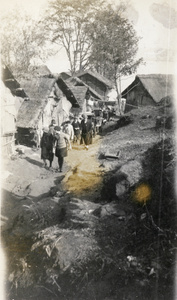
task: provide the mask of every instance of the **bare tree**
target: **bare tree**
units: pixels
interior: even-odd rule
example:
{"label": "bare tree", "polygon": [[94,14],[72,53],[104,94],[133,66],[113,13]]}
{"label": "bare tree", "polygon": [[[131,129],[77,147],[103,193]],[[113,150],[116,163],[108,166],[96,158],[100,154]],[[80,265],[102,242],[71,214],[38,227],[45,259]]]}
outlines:
{"label": "bare tree", "polygon": [[52,50],[49,47],[46,51],[46,42],[45,37],[43,34],[43,29],[40,25],[40,22],[33,20],[30,16],[22,14],[21,15],[19,11],[15,10],[5,16],[1,20],[1,26],[0,30],[1,34],[1,57],[3,61],[6,65],[10,67],[14,74],[18,76],[27,72],[35,65],[46,61],[47,57],[50,55]]}
{"label": "bare tree", "polygon": [[91,50],[92,42],[88,37],[86,29],[89,25],[94,19],[95,15],[100,8],[101,5],[105,2],[101,0],[54,0],[50,2],[49,10],[46,13],[46,17],[43,24],[45,25],[45,31],[47,35],[49,40],[57,44],[65,49],[70,65],[70,70],[73,75],[76,71],[84,69],[88,66],[88,59]]}

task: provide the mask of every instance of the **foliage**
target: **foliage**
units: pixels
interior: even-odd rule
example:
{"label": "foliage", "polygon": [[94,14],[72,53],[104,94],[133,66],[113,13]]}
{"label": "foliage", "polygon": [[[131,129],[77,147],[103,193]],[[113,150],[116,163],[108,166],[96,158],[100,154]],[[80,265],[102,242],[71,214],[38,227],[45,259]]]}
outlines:
{"label": "foliage", "polygon": [[18,75],[29,71],[32,66],[42,61],[45,61],[50,53],[49,47],[47,52],[46,49],[46,43],[44,35],[42,33],[41,23],[33,19],[29,16],[23,14],[16,10],[14,10],[5,16],[1,19],[1,56],[4,63],[13,71],[14,75]]}
{"label": "foliage", "polygon": [[90,57],[90,64],[96,67],[97,71],[103,74],[114,81],[116,86],[117,92],[119,94],[121,93],[120,86],[118,86],[122,75],[126,75],[134,73],[142,60],[140,59],[137,60],[136,57],[138,49],[138,42],[139,40],[133,27],[122,15],[124,8],[122,5],[114,9],[110,4],[106,8],[99,11],[94,21],[89,29],[90,35],[90,39],[92,39],[92,51]]}
{"label": "foliage", "polygon": [[98,9],[105,3],[101,0],[55,0],[50,2],[50,5],[45,17],[44,21],[45,30],[46,34],[51,42],[55,43],[66,50],[66,53],[70,64],[70,68],[72,75],[78,70],[85,69],[88,65],[88,59],[91,50],[92,42],[88,37],[86,29],[93,20],[96,13]]}

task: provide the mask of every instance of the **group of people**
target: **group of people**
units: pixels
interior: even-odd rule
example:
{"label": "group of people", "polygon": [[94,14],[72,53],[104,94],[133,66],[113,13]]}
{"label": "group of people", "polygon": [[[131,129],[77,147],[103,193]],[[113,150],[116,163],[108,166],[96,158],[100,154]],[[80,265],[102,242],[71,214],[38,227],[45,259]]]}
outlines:
{"label": "group of people", "polygon": [[71,143],[84,144],[85,149],[88,150],[88,145],[92,143],[92,122],[88,119],[87,115],[83,115],[82,120],[77,117],[75,117],[73,122],[67,121],[60,126],[55,126],[54,122],[48,127],[43,127],[43,132],[40,143],[41,151],[41,158],[44,162],[44,166],[47,167],[47,161],[49,161],[49,168],[51,168],[54,157],[54,154],[58,159],[59,172],[62,172],[63,165],[64,161],[64,157],[67,157],[68,149],[72,149]]}

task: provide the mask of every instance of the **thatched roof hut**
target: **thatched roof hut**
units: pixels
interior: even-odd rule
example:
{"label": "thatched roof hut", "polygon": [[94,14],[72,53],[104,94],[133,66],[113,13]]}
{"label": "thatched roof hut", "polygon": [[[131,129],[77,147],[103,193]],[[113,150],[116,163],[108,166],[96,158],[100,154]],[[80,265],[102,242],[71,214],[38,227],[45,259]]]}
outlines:
{"label": "thatched roof hut", "polygon": [[51,92],[52,88],[54,85],[56,80],[53,78],[40,77],[38,78],[34,78],[30,80],[21,80],[21,85],[25,91],[27,98],[20,107],[17,118],[17,127],[28,128],[34,128],[38,122],[39,117],[46,105],[47,99]]}
{"label": "thatched roof hut", "polygon": [[94,81],[98,81],[102,83],[109,88],[113,88],[114,87],[112,82],[108,79],[95,71],[94,72],[90,70],[87,70],[80,72],[76,74],[77,77],[82,79],[83,77],[84,79],[84,83],[86,79],[87,80],[88,77],[86,76],[89,76],[93,78],[94,79],[96,80]]}
{"label": "thatched roof hut", "polygon": [[112,82],[108,79],[99,74],[99,73],[88,70],[82,72],[80,72],[75,75],[86,84],[89,88],[91,90],[97,93],[97,98],[101,100],[105,100],[108,92],[110,89],[114,88],[114,86]]}
{"label": "thatched roof hut", "polygon": [[[22,79],[20,83],[26,93],[27,97],[20,108],[17,119],[17,127],[26,128],[35,128],[49,100],[49,97],[54,98],[54,100],[59,101],[61,93],[62,92],[71,103],[75,107],[79,107],[79,106],[75,97],[68,85],[64,82],[65,81],[61,78],[43,76],[41,77],[36,77],[29,79]],[[55,87],[54,95],[51,96],[51,91]]]}
{"label": "thatched roof hut", "polygon": [[174,89],[174,77],[173,75],[165,74],[150,74],[148,75],[138,75],[136,76],[134,81],[122,92],[122,97],[127,99],[127,106],[138,107],[138,106],[155,105],[160,104],[162,98],[166,97],[172,94]]}
{"label": "thatched roof hut", "polygon": [[71,77],[67,79],[66,82],[70,87],[71,85],[79,87],[80,86],[84,86],[89,90],[90,94],[94,99],[103,101],[103,97],[92,88],[83,81],[80,79],[76,77]]}

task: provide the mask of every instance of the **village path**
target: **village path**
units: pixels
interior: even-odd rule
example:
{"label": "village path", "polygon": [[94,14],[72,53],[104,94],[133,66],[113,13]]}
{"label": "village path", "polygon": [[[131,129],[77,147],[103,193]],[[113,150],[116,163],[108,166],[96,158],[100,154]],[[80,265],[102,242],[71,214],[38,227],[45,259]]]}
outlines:
{"label": "village path", "polygon": [[102,187],[103,173],[104,171],[98,159],[98,154],[101,142],[100,136],[96,136],[93,140],[93,144],[89,145],[89,150],[86,150],[83,145],[73,145],[72,149],[69,153],[67,159],[66,157],[66,162],[70,168],[70,171],[66,175],[63,181],[66,185],[66,189],[70,191],[74,196],[81,197],[86,197],[86,199],[90,200],[99,196],[101,187]]}
{"label": "village path", "polygon": [[84,149],[84,145],[73,145],[73,149],[68,151],[68,155],[65,159],[63,171],[61,174],[55,170],[58,168],[57,158],[54,156],[53,167],[53,171],[43,167],[43,163],[40,157],[41,149],[37,150],[23,146],[17,146],[16,149],[20,149],[25,153],[20,154],[16,153],[11,159],[4,159],[2,169],[3,169],[1,181],[2,190],[1,213],[3,220],[7,220],[9,226],[14,217],[20,210],[21,206],[28,205],[33,201],[34,202],[39,201],[50,195],[50,190],[58,184],[62,184],[62,188],[66,191],[70,192],[74,197],[90,200],[94,199],[99,196],[103,178],[103,170],[100,166],[97,156],[101,141],[101,136],[96,136],[93,140],[93,144],[89,145],[89,150]]}

